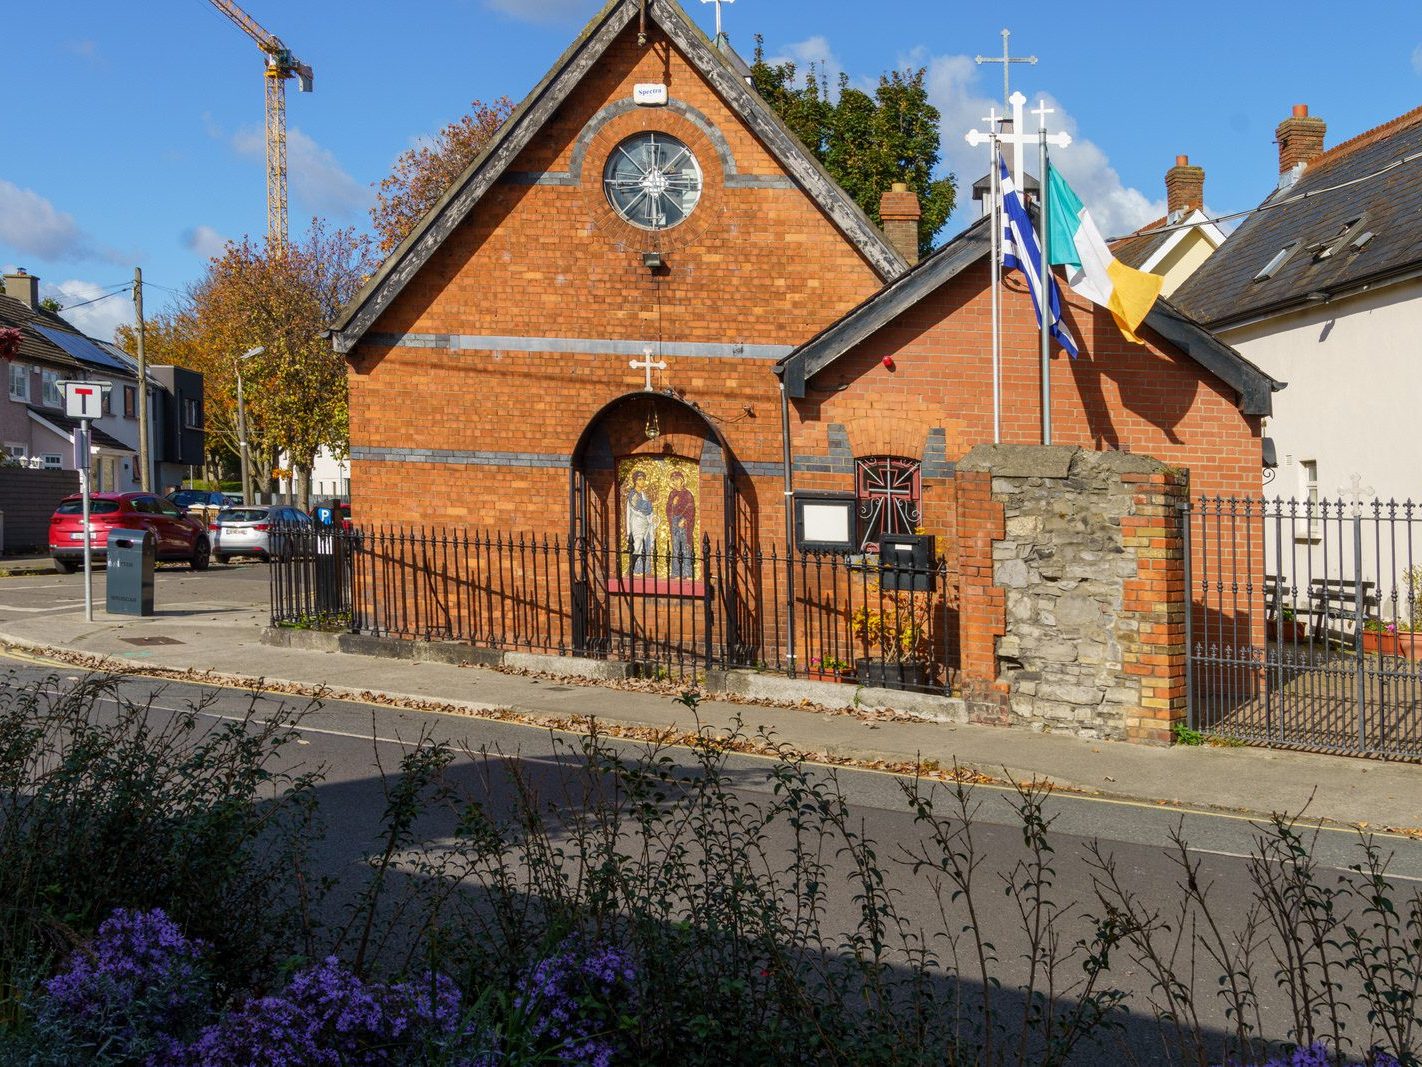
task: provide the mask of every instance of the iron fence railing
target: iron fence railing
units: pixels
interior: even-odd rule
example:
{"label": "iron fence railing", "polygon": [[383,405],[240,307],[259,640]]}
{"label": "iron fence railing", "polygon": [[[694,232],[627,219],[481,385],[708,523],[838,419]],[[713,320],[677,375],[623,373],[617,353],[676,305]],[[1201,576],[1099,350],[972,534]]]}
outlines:
{"label": "iron fence railing", "polygon": [[704,538],[694,551],[635,554],[626,546],[600,544],[591,540],[480,533],[456,529],[392,527],[334,529],[318,527],[283,530],[271,568],[271,624],[337,630],[380,636],[460,642],[494,649],[627,661],[667,677],[693,679],[708,670],[750,668],[807,678],[941,693],[951,692],[956,681],[957,639],[956,586],[945,563],[880,565],[879,558],[726,547]]}
{"label": "iron fence railing", "polygon": [[1401,758],[1422,758],[1422,506],[1379,500],[1279,500],[1200,498],[1185,508],[1187,588],[1188,699],[1194,728],[1248,742]]}

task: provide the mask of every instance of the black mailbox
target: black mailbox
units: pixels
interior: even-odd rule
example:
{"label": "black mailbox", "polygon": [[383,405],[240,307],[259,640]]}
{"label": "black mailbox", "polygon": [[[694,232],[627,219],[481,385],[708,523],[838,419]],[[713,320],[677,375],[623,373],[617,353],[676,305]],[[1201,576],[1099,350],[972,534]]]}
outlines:
{"label": "black mailbox", "polygon": [[154,534],[147,530],[110,529],[106,544],[106,611],[111,614],[150,616],[154,614],[154,577],[156,562],[156,543]]}
{"label": "black mailbox", "polygon": [[936,569],[936,540],[934,535],[904,534],[884,534],[879,535],[880,585],[882,589],[896,591],[931,591],[934,587],[934,577]]}

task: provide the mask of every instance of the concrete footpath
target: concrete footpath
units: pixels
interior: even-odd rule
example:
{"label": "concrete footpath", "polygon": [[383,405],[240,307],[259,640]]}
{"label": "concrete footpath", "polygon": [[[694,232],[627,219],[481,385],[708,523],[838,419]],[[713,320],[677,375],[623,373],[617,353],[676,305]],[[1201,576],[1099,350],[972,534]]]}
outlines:
{"label": "concrete footpath", "polygon": [[[1250,814],[1306,810],[1307,818],[1422,835],[1422,766],[1245,747],[1150,747],[974,725],[909,721],[881,713],[830,712],[810,707],[779,707],[707,699],[699,707],[701,723],[724,730],[740,719],[751,734],[760,728],[793,750],[834,762],[897,770],[921,761],[946,768],[956,764],[996,778],[1046,778],[1064,788],[1126,800]],[[152,618],[134,619],[106,615],[100,607],[95,623],[85,622],[82,609],[63,606],[0,618],[0,640],[13,651],[93,668],[302,693],[325,687],[334,698],[397,704],[432,711],[519,718],[542,725],[574,729],[588,716],[637,737],[652,731],[688,732],[696,728],[693,716],[670,689],[655,691],[609,687],[479,668],[262,644],[265,609],[251,603],[208,602],[163,609]]]}

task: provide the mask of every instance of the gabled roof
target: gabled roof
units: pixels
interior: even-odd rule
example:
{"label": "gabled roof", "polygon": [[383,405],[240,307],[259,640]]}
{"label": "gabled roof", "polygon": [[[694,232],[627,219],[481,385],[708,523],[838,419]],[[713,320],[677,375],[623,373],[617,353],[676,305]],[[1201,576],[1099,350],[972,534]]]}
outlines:
{"label": "gabled roof", "polygon": [[[1276,190],[1174,294],[1174,299],[1195,318],[1216,328],[1279,314],[1321,299],[1422,268],[1422,157],[1373,177],[1365,177],[1422,151],[1422,108],[1418,108],[1317,156],[1294,183]],[[1258,277],[1275,257],[1288,250],[1286,256],[1263,279]]]}
{"label": "gabled roof", "polygon": [[[788,395],[798,398],[805,396],[805,383],[843,355],[975,263],[991,254],[990,218],[984,216],[909,271],[854,308],[777,363],[776,372],[785,382]],[[1270,415],[1272,393],[1283,386],[1168,301],[1158,298],[1144,324],[1236,391],[1239,409],[1249,415]]]}
{"label": "gabled roof", "polygon": [[1171,222],[1169,216],[1156,220],[1121,239],[1111,242],[1109,247],[1114,256],[1126,266],[1150,272],[1192,232],[1199,232],[1216,250],[1225,242],[1226,236],[1219,226],[1199,209],[1193,209],[1190,213]]}
{"label": "gabled roof", "polygon": [[43,308],[33,308],[18,299],[0,294],[0,327],[11,327],[20,329],[21,339],[15,359],[28,363],[39,363],[59,367],[78,367],[81,363],[62,348],[33,327],[41,325],[77,334],[71,325],[56,314]]}
{"label": "gabled roof", "polygon": [[547,74],[514,111],[481,153],[390,255],[332,325],[335,350],[348,351],[471,211],[641,10],[644,2],[648,21],[657,25],[727,104],[754,132],[787,172],[886,281],[907,270],[907,263],[861,210],[745,81],[744,77],[673,0],[609,0]]}

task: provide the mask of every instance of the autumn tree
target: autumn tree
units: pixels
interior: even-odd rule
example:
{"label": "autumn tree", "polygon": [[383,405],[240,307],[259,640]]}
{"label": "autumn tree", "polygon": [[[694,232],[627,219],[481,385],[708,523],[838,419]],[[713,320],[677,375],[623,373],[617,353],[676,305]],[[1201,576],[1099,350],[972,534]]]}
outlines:
{"label": "autumn tree", "polygon": [[876,225],[882,225],[879,215],[880,196],[896,182],[905,182],[919,197],[922,213],[919,226],[920,253],[931,252],[935,235],[950,215],[956,202],[953,176],[934,178],[940,159],[939,112],[928,100],[925,68],[882,74],[872,95],[850,85],[848,75],[840,74],[837,99],[832,99],[827,80],[812,66],[801,77],[795,63],[768,64],[758,36],[752,71],[753,85],[762,97]]}
{"label": "autumn tree", "polygon": [[376,204],[370,209],[377,240],[377,252],[383,256],[393,250],[475,159],[513,111],[514,105],[506,96],[488,105],[475,99],[468,114],[444,127],[430,142],[405,151],[396,160],[391,174],[376,185]]}
{"label": "autumn tree", "polygon": [[[187,290],[173,309],[146,322],[145,349],[150,362],[169,362],[203,372],[209,445],[237,455],[236,382],[237,361],[241,354],[260,345],[266,352],[242,365],[249,439],[260,470],[271,470],[283,454],[297,474],[298,491],[304,502],[309,492],[309,469],[322,445],[343,456],[348,445],[345,363],[321,334],[357,291],[372,268],[370,242],[351,229],[332,229],[315,219],[307,235],[284,248],[246,238],[229,244],[222,255],[212,260],[205,275]],[[136,351],[133,329],[121,327],[117,343],[130,352]]]}

